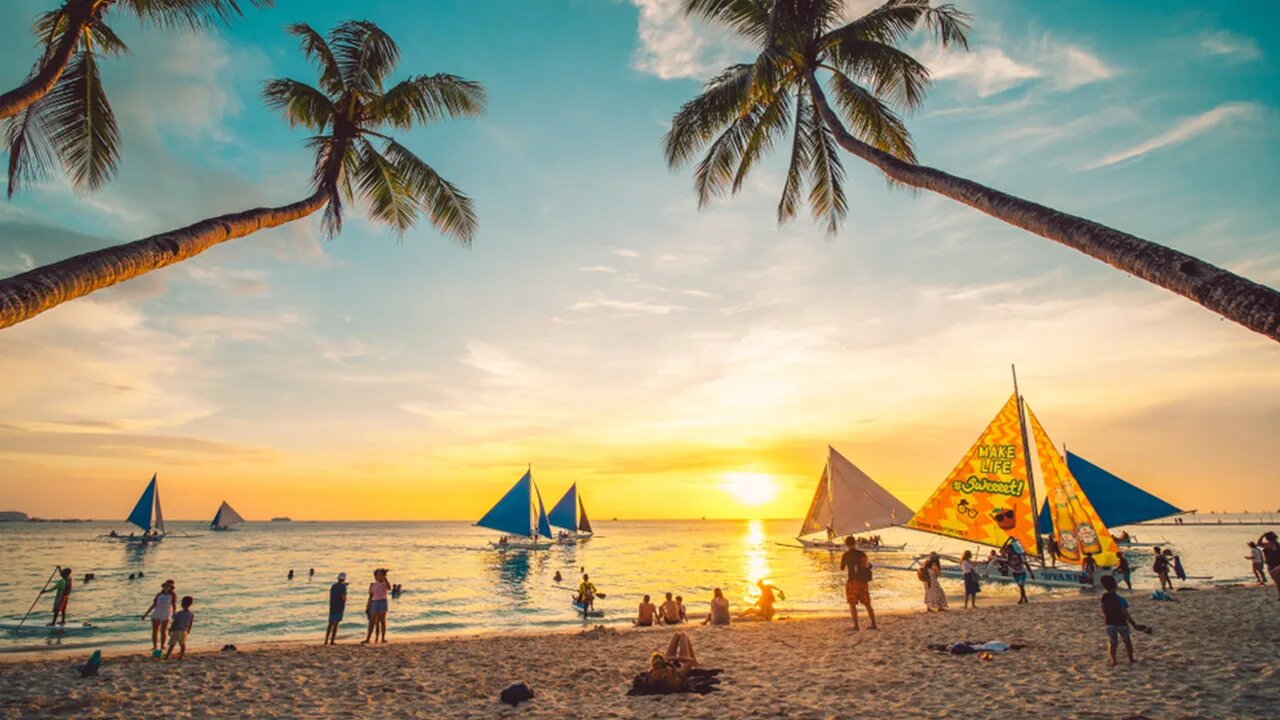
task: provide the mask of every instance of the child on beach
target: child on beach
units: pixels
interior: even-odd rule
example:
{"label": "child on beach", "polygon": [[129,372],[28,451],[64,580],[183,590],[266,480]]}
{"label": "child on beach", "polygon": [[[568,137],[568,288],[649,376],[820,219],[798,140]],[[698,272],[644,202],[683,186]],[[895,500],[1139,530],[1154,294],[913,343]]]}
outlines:
{"label": "child on beach", "polygon": [[1169,561],[1158,545],[1154,550],[1155,557],[1152,565],[1152,569],[1159,579],[1160,583],[1160,589],[1172,591],[1173,585],[1169,577]]}
{"label": "child on beach", "polygon": [[930,554],[929,558],[921,569],[923,573],[920,577],[925,587],[924,601],[929,612],[948,610],[948,605],[945,593],[940,584],[939,579],[941,572],[940,556],[935,552]]}
{"label": "child on beach", "polygon": [[53,615],[49,627],[56,624],[65,625],[67,608],[72,587],[72,570],[68,568],[62,568],[59,573],[59,578],[52,588],[54,592]]}
{"label": "child on beach", "polygon": [[674,598],[679,611],[680,623],[687,623],[687,610],[683,602],[683,596],[678,595]]}
{"label": "child on beach", "polygon": [[1136,623],[1129,614],[1127,601],[1117,594],[1118,585],[1113,575],[1105,575],[1100,579],[1105,592],[1101,599],[1101,606],[1108,637],[1109,664],[1114,667],[1117,663],[1116,657],[1118,640],[1123,639],[1129,662],[1134,663],[1134,651],[1130,634],[1130,625],[1135,629],[1149,632],[1149,629]]}
{"label": "child on beach", "polygon": [[1256,542],[1250,541],[1247,544],[1250,549],[1250,555],[1245,557],[1251,561],[1252,571],[1254,576],[1260,585],[1265,585],[1267,581],[1264,569],[1264,554],[1262,549]]}
{"label": "child on beach", "polygon": [[638,608],[638,615],[635,621],[633,621],[636,626],[643,627],[653,626],[658,616],[658,609],[651,601],[650,595],[645,594]]}
{"label": "child on beach", "polygon": [[967,608],[971,606],[976,609],[976,596],[980,591],[979,577],[975,566],[972,560],[972,552],[967,550],[963,553],[961,566],[964,582],[964,588],[965,594],[963,607]]}
{"label": "child on beach", "polygon": [[169,630],[169,624],[178,603],[174,582],[171,578],[163,583],[160,591],[154,598],[147,611],[142,614],[141,618],[146,619],[150,614],[152,622],[152,632],[153,652],[161,648]]}
{"label": "child on beach", "polygon": [[343,620],[347,598],[346,572],[338,573],[337,580],[331,587],[329,591],[329,612],[328,625],[324,645],[336,645],[336,637],[340,622]]}
{"label": "child on beach", "polygon": [[1119,554],[1119,558],[1116,572],[1121,576],[1125,583],[1128,590],[1132,591],[1131,577],[1132,569],[1126,556],[1122,550]]}
{"label": "child on beach", "polygon": [[183,596],[181,603],[182,609],[173,616],[170,632],[170,636],[165,659],[169,659],[176,645],[179,649],[179,660],[184,659],[187,640],[194,623],[194,615],[190,608],[194,601],[192,596]]}

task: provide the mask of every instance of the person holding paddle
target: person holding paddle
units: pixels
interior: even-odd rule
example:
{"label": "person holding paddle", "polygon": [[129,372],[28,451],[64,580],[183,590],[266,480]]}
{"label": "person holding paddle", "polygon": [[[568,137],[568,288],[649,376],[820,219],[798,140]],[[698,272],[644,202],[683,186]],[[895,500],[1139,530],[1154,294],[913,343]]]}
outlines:
{"label": "person holding paddle", "polygon": [[72,568],[59,568],[59,579],[53,584],[52,588],[55,594],[51,622],[47,625],[51,626],[58,625],[65,626],[67,607],[72,587]]}
{"label": "person holding paddle", "polygon": [[584,616],[594,609],[594,599],[597,597],[605,597],[604,593],[599,593],[593,583],[590,582],[588,574],[584,573],[582,582],[580,584],[575,597],[576,602],[581,606]]}

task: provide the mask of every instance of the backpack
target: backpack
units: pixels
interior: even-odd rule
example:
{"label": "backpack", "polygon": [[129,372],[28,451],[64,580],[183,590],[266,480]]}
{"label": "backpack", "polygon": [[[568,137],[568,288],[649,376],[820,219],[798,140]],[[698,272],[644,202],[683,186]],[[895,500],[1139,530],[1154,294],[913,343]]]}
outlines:
{"label": "backpack", "polygon": [[860,567],[855,570],[855,579],[860,582],[869,583],[872,579],[872,570],[869,564],[864,566]]}

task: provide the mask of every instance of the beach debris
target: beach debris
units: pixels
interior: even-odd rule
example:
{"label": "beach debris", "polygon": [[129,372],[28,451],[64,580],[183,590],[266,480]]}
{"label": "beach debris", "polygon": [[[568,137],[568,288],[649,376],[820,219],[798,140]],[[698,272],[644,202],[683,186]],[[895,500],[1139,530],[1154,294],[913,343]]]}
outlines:
{"label": "beach debris", "polygon": [[1173,601],[1174,598],[1162,590],[1155,590],[1150,594],[1150,599],[1160,601]]}
{"label": "beach debris", "polygon": [[603,625],[597,625],[589,630],[582,631],[577,635],[583,638],[596,640],[616,636],[619,634],[616,628],[607,627]]}
{"label": "beach debris", "polygon": [[221,648],[220,652],[236,652],[238,651],[237,647],[233,644],[226,644]]}
{"label": "beach debris", "polygon": [[84,663],[76,666],[76,668],[82,678],[96,676],[98,673],[102,663],[101,651],[96,649],[89,659]]}
{"label": "beach debris", "polygon": [[527,683],[521,682],[510,686],[501,691],[499,698],[501,702],[508,704],[515,708],[520,703],[534,698],[535,694],[533,690],[529,687]]}

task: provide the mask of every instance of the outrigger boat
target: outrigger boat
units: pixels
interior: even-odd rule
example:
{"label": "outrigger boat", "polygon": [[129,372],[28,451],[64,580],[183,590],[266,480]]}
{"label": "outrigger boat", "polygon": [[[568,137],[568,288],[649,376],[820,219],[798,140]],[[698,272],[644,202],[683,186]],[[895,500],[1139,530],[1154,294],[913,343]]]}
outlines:
{"label": "outrigger boat", "polygon": [[[1083,493],[1087,494],[1100,519],[1109,527],[1127,526],[1181,514],[1185,511],[1162,499],[1120,478],[1079,456],[1067,451],[1066,460],[1068,468],[1079,484]],[[1120,537],[1112,535],[1118,547],[1123,550],[1148,549],[1158,546],[1168,547],[1170,543],[1144,543],[1124,532]],[[1042,533],[1051,532],[1052,524],[1048,503],[1044,503],[1039,519],[1039,528]]]}
{"label": "outrigger boat", "polygon": [[[802,548],[812,550],[845,551],[843,537],[895,525],[912,513],[909,508],[830,445],[827,460],[806,516],[796,538]],[[892,546],[881,543],[859,542],[856,548],[870,552],[895,552],[905,550],[905,544]],[[824,536],[816,538],[807,536],[825,532]]]}
{"label": "outrigger boat", "polygon": [[243,518],[224,500],[221,504],[213,519],[210,524],[210,529],[216,531],[225,531],[230,530],[232,525],[244,522]]}
{"label": "outrigger boat", "polygon": [[589,520],[585,511],[585,507],[574,483],[556,504],[547,515],[548,522],[553,527],[562,529],[557,535],[557,542],[564,544],[573,544],[585,542],[593,537],[593,531]]}
{"label": "outrigger boat", "polygon": [[553,544],[551,530],[539,491],[532,478],[530,468],[500,500],[475,525],[505,533],[498,541],[488,543],[493,548],[499,550],[542,550],[550,548]]}
{"label": "outrigger boat", "polygon": [[144,531],[141,536],[120,534],[114,531],[105,537],[135,545],[148,545],[161,542],[166,535],[157,482],[157,477],[154,473],[151,479],[126,520]]}
{"label": "outrigger boat", "polygon": [[[1117,563],[1119,549],[1099,514],[1031,409],[1018,392],[1015,373],[1013,393],[969,451],[905,527],[1001,549],[1012,542],[1025,554],[1031,573],[1024,583],[1032,586],[1091,588],[1099,576]],[[1046,492],[1049,521],[1045,534],[1053,534],[1058,548],[1055,567],[1046,566],[1040,528],[1036,521],[1035,466],[1040,468]],[[986,558],[973,558],[986,581],[1015,583],[999,557],[983,564]],[[943,564],[942,578],[961,579],[964,575],[959,565]],[[1091,576],[1072,566],[1082,566],[1086,555],[1091,555],[1100,570]],[[905,569],[915,569],[925,557],[918,557]]]}

